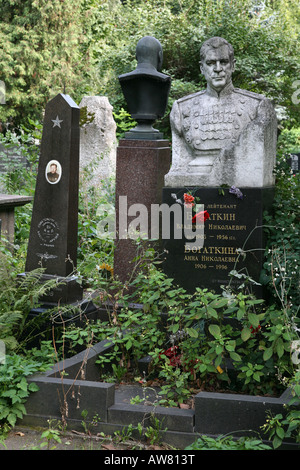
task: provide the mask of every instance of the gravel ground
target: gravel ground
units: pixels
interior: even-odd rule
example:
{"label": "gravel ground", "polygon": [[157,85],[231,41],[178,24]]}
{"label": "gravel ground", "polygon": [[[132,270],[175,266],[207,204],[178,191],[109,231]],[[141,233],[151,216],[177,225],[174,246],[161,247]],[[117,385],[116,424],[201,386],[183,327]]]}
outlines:
{"label": "gravel ground", "polygon": [[[0,450],[48,450],[48,446],[47,439],[41,437],[44,430],[37,430],[29,428],[18,428],[13,429],[8,435],[6,439],[0,443]],[[57,442],[52,439],[49,444],[49,449],[56,450],[104,450],[103,446],[108,445],[104,442],[110,442],[103,439],[104,438],[90,437],[83,435],[79,435],[69,432],[62,436],[58,436],[61,442]]]}
{"label": "gravel ground", "polygon": [[15,427],[8,435],[4,441],[0,441],[0,450],[69,450],[67,451],[74,450],[98,450],[112,452],[110,451],[131,450],[166,450],[166,446],[147,445],[147,444],[132,440],[118,443],[116,438],[113,439],[109,436],[89,436],[83,433],[67,432],[59,436],[60,442],[56,442],[53,438],[49,443],[49,449],[47,439],[41,437],[44,430],[31,428]]}

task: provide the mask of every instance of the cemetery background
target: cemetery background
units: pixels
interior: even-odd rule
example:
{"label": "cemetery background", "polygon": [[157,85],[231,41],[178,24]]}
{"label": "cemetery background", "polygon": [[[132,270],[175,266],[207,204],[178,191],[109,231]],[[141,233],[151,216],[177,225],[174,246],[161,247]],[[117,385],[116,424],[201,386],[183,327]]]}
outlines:
{"label": "cemetery background", "polygon": [[[299,304],[297,271],[298,261],[298,235],[297,206],[299,193],[298,176],[291,173],[286,157],[287,152],[298,152],[299,133],[297,129],[296,107],[293,103],[288,106],[289,119],[281,122],[282,127],[286,126],[281,135],[278,148],[276,211],[272,219],[266,220],[266,224],[276,226],[276,230],[269,229],[270,243],[266,259],[265,273],[271,284],[276,281],[275,286],[282,289],[278,305],[276,292],[271,289],[276,307],[269,312],[272,325],[263,339],[268,339],[268,354],[272,353],[277,363],[280,358],[281,365],[286,366],[289,362],[289,347],[294,325],[291,320]],[[107,241],[99,240],[96,235],[98,222],[97,209],[101,202],[113,201],[113,180],[106,180],[104,184],[111,187],[104,197],[102,191],[90,187],[88,191],[89,199],[84,192],[80,194],[79,229],[79,272],[89,288],[100,290],[102,296],[112,285],[112,255],[113,245]],[[148,332],[144,338],[147,348],[139,352],[145,355],[154,344],[160,345],[161,333],[157,328],[156,322],[162,307],[167,304],[170,309],[180,298],[182,308],[187,301],[192,302],[183,292],[175,292],[168,279],[163,279],[154,265],[149,265],[149,260],[155,254],[148,251],[144,252],[141,245],[141,260],[146,262],[146,279],[141,276],[137,285],[140,300],[151,314],[152,330],[147,324]],[[36,139],[42,128],[34,115],[28,123],[28,114],[24,119],[27,131],[17,137],[7,132],[3,140],[4,144],[10,145],[14,139],[18,139],[24,143],[23,148],[30,163],[30,172],[24,172],[18,165],[17,170],[5,176],[6,191],[13,193],[21,192],[32,195],[34,186],[36,165],[38,157],[38,146],[32,145],[32,134]],[[7,276],[2,279],[4,286],[14,286],[14,277],[20,271],[26,255],[26,239],[28,238],[31,213],[29,207],[18,211],[16,222],[16,244],[18,248],[13,256],[2,246],[6,257],[1,259],[7,263]],[[34,285],[29,285],[27,293],[19,297],[20,293],[12,289],[8,300],[7,289],[1,291],[2,305],[6,306],[13,299],[17,305],[14,309],[14,323],[3,331],[5,339],[10,339],[11,350],[22,351],[17,342],[24,324],[19,313],[21,311],[26,314],[33,305],[29,299],[33,297],[36,301],[36,293]],[[137,342],[138,330],[135,336],[126,337],[119,350],[123,362],[118,365],[118,373],[122,376],[130,351],[138,357],[134,346],[142,346]],[[130,310],[116,315],[117,327],[109,325],[109,331],[123,328],[132,323],[141,322],[141,316],[135,311],[128,316]],[[84,338],[93,334],[93,326],[88,324],[88,329],[76,329],[66,333],[72,343],[86,344]],[[115,81],[108,79],[111,100],[116,110],[121,109],[122,99],[113,88]],[[194,82],[184,83],[179,78],[173,89],[183,95],[196,86]],[[178,307],[175,318],[183,322],[188,329],[191,338],[197,334],[192,327],[191,319],[184,318]],[[131,126],[129,116],[122,110],[114,114],[117,123],[122,115],[127,119],[120,122],[119,131]],[[199,306],[202,302],[215,310],[217,298],[208,294],[197,300]],[[292,81],[293,76],[284,83],[281,77],[270,89],[274,94]],[[216,358],[216,341],[209,362],[200,374],[204,375],[211,371],[211,358]],[[86,182],[92,173],[88,170],[82,174],[86,188]],[[258,79],[254,86],[265,92],[264,85]],[[176,334],[179,323],[170,324],[172,334]],[[163,372],[174,380],[174,372],[165,368]],[[260,368],[252,371],[252,376],[261,377]],[[261,383],[254,378],[249,387],[254,388]],[[144,335],[145,331],[144,325],[149,319],[148,315],[140,325]],[[224,10],[214,13],[220,17],[230,12]],[[247,302],[249,308],[249,300],[240,295],[239,303]],[[185,391],[184,375],[181,375],[183,396]],[[166,117],[160,127],[167,131]],[[132,67],[132,57],[127,66],[129,71]],[[224,347],[230,356],[230,344]],[[256,337],[251,337],[253,350]],[[235,352],[235,347],[231,342],[231,353]],[[254,323],[258,321],[258,316],[252,316]],[[269,83],[274,79],[270,72]],[[108,73],[109,67],[101,67]],[[35,366],[28,367],[32,373]],[[12,361],[18,363],[16,355]],[[150,6],[149,15],[154,13]],[[185,20],[184,15],[180,16],[180,20]],[[120,11],[116,5],[116,14]],[[285,315],[279,317],[279,311]],[[287,229],[287,218],[290,222]],[[101,336],[102,330],[96,333]],[[293,338],[298,339],[297,333]],[[28,125],[32,129],[28,132]],[[119,108],[116,106],[119,99]],[[102,332],[107,336],[107,331]],[[168,48],[166,54],[168,58]]]}

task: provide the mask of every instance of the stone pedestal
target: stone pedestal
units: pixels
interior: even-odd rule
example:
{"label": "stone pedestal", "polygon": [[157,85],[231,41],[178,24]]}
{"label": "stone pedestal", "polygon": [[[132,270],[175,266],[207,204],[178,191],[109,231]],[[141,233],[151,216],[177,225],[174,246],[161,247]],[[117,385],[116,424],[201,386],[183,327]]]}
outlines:
{"label": "stone pedestal", "polygon": [[130,223],[140,215],[138,206],[132,206],[135,204],[142,205],[147,214],[147,237],[151,239],[151,204],[161,204],[162,196],[162,190],[164,183],[164,176],[169,171],[171,159],[169,144],[167,140],[137,140],[122,139],[117,150],[116,175],[116,241],[114,261],[114,271],[116,276],[123,282],[130,280],[133,269],[133,260],[137,254],[135,240],[129,237],[134,237],[134,234],[130,233]]}
{"label": "stone pedestal", "polygon": [[[170,240],[163,240],[163,245],[167,252],[163,266],[166,273],[169,277],[174,278],[174,282],[183,287],[190,292],[194,292],[196,287],[203,288],[219,293],[223,292],[221,286],[228,286],[229,282],[233,290],[237,290],[245,280],[244,276],[230,278],[229,273],[233,270],[251,277],[257,284],[252,285],[252,292],[260,298],[265,296],[263,286],[259,285],[262,267],[263,267],[265,242],[263,228],[263,212],[271,208],[273,197],[273,188],[241,188],[242,200],[228,191],[230,189],[216,188],[163,188],[163,202],[170,206],[174,204],[174,193],[178,200],[183,200],[183,194],[188,192],[194,196],[209,214],[209,218],[204,222],[204,231],[201,239],[195,240],[193,248],[187,246],[183,231],[183,225],[174,229],[182,229],[182,239],[173,239],[174,227],[171,226]],[[244,254],[240,253],[239,249],[243,249]]]}

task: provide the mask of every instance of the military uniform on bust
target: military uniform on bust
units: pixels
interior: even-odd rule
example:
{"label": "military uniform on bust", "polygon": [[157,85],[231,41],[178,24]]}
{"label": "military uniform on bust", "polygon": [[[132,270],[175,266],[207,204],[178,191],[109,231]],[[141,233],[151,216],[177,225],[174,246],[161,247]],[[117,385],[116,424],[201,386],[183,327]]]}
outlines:
{"label": "military uniform on bust", "polygon": [[[276,152],[276,116],[271,102],[262,95],[233,87],[231,80],[231,73],[234,67],[232,59],[228,58],[226,64],[226,41],[219,38],[214,38],[220,43],[218,47],[223,49],[223,55],[216,56],[215,60],[220,62],[211,73],[215,83],[210,83],[209,78],[207,89],[184,97],[176,101],[173,106],[170,117],[172,132],[172,167],[165,179],[166,186],[191,185],[219,185],[224,184],[247,185],[246,177],[240,178],[240,165],[252,166],[262,173],[272,173]],[[247,154],[247,159],[244,149],[245,145],[250,152],[253,142],[257,153],[259,142],[261,155]],[[267,170],[264,164],[265,150],[272,155]],[[253,124],[255,129],[254,133],[249,131]],[[248,185],[253,185],[254,181],[249,180]],[[250,142],[240,142],[245,138]],[[266,139],[268,139],[268,149],[266,149]],[[223,84],[217,87],[223,78]],[[271,183],[270,176],[267,184]],[[222,66],[222,57],[225,61]],[[227,67],[227,72],[223,71]]]}

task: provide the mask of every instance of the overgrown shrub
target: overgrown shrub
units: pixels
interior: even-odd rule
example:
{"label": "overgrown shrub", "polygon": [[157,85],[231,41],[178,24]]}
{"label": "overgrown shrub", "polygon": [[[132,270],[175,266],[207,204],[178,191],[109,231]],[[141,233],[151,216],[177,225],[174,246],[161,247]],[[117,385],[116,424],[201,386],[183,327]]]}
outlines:
{"label": "overgrown shrub", "polygon": [[299,211],[300,183],[299,173],[293,173],[290,162],[289,163],[290,153],[300,151],[300,128],[283,131],[278,142],[278,153],[277,162],[275,170],[276,181],[274,190],[275,192],[272,212],[265,214],[264,220],[267,237],[266,256],[266,260],[262,277],[262,282],[269,285],[269,289],[274,300],[282,308],[286,307],[296,316],[299,311],[300,300],[299,277],[300,251]]}

